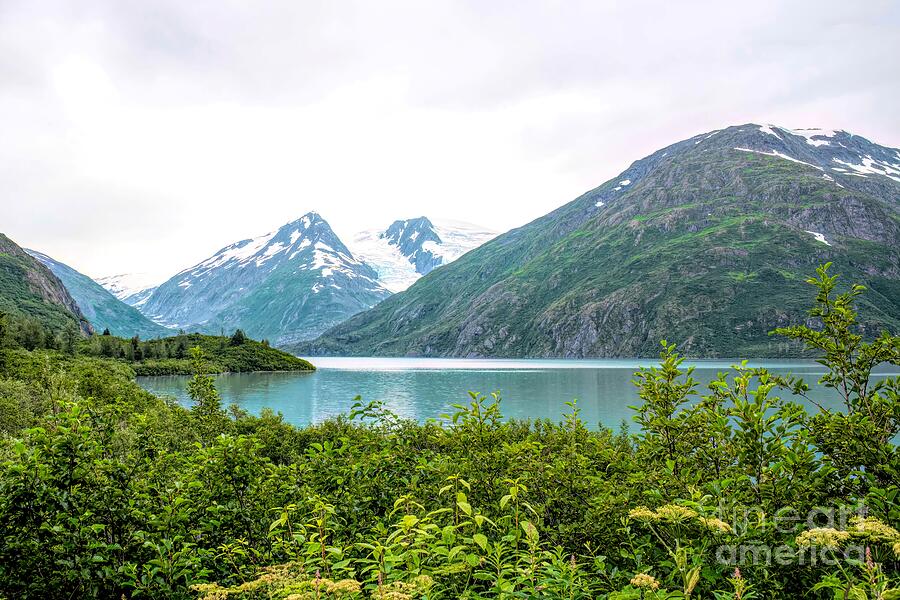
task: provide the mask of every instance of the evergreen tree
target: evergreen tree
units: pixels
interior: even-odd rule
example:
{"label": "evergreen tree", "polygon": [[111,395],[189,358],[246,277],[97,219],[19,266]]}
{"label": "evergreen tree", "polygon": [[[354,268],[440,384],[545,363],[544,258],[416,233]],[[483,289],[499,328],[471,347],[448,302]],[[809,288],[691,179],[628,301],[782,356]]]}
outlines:
{"label": "evergreen tree", "polygon": [[230,344],[233,346],[237,346],[241,345],[246,342],[247,338],[244,332],[240,329],[236,329],[230,340]]}
{"label": "evergreen tree", "polygon": [[111,336],[111,332],[110,332],[109,328],[105,328],[102,334],[104,336]]}
{"label": "evergreen tree", "polygon": [[100,345],[100,352],[101,356],[110,358],[115,356],[116,352],[116,348],[114,346],[114,341],[111,336],[105,335],[101,336]]}
{"label": "evergreen tree", "polygon": [[131,348],[132,360],[137,361],[141,361],[143,358],[143,354],[140,339],[138,335],[135,335],[131,340]]}

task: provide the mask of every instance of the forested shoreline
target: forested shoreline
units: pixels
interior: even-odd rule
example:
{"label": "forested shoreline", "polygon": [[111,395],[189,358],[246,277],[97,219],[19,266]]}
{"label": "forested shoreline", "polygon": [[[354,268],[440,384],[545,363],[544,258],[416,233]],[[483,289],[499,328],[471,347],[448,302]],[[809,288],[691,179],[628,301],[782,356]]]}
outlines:
{"label": "forested shoreline", "polygon": [[115,356],[91,348],[99,335],[73,349],[26,348],[8,336],[0,357],[0,595],[9,598],[529,598],[898,598],[900,558],[900,459],[896,444],[900,423],[897,377],[872,382],[871,369],[882,363],[900,365],[900,338],[887,333],[866,341],[856,333],[855,303],[863,288],[841,289],[825,266],[812,281],[817,293],[810,323],[775,332],[817,353],[828,372],[821,380],[843,399],[844,411],[808,413],[798,401],[808,384],[739,364],[702,389],[672,344],[663,342],[658,366],[636,372],[635,428],[589,430],[573,401],[563,422],[503,420],[501,398],[474,394],[445,418],[421,424],[395,416],[378,403],[361,400],[350,414],[306,427],[292,427],[271,411],[252,416],[237,407],[223,407],[210,374],[226,350],[260,343],[203,336],[177,360],[189,363],[191,408],[148,394],[133,379],[146,355],[127,357],[129,340],[107,341]]}
{"label": "forested shoreline", "polygon": [[207,373],[230,373],[258,371],[312,371],[315,367],[309,362],[271,346],[267,340],[258,341],[249,339],[240,328],[230,336],[216,336],[183,332],[167,337],[143,340],[138,336],[124,338],[113,335],[107,330],[84,338],[72,323],[47,322],[16,310],[14,306],[11,310],[0,310],[0,348],[30,351],[46,351],[50,356],[69,357],[81,356],[112,360],[127,365],[137,376],[170,375],[194,375],[189,350],[199,346],[206,358],[204,364]]}
{"label": "forested shoreline", "polygon": [[170,375],[193,375],[196,371],[190,356],[191,348],[200,348],[205,357],[204,368],[206,373],[228,373],[274,371],[311,371],[315,368],[310,362],[270,346],[268,340],[258,341],[249,338],[239,329],[230,336],[215,336],[192,333],[144,341],[136,337],[125,339],[107,335],[94,336],[82,345],[81,352],[90,356],[112,358],[127,363],[138,376]]}

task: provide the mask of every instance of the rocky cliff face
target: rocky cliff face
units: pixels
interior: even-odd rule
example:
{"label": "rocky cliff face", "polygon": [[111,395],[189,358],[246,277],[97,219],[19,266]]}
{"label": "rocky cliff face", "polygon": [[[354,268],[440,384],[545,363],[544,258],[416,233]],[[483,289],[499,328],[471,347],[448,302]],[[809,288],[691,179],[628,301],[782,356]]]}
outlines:
{"label": "rocky cliff face", "polygon": [[861,282],[869,288],[861,309],[865,332],[900,326],[900,186],[900,152],[842,131],[800,130],[750,124],[709,132],[674,144],[636,162],[622,174],[538,220],[503,235],[420,280],[408,290],[330,330],[303,350],[322,353],[465,356],[558,356],[573,357],[654,355],[660,338],[677,342],[692,356],[792,355],[799,350],[767,335],[773,327],[803,320],[811,297],[805,280],[819,263],[831,261],[846,281]]}
{"label": "rocky cliff face", "polygon": [[28,315],[41,321],[52,330],[61,328],[68,322],[74,323],[86,334],[92,333],[92,327],[73,298],[58,277],[53,274],[48,268],[25,252],[21,247],[4,235],[0,233],[0,302],[5,310],[14,310]]}

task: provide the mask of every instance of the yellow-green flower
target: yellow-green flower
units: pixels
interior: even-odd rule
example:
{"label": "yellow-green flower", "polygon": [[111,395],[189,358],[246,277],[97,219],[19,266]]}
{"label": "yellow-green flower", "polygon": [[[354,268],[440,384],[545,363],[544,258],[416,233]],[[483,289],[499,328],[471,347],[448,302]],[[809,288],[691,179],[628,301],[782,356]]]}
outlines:
{"label": "yellow-green flower", "polygon": [[814,528],[800,534],[796,539],[796,543],[801,547],[821,547],[834,549],[838,548],[851,537],[849,532],[845,531],[841,531],[831,528]]}
{"label": "yellow-green flower", "polygon": [[900,533],[894,528],[873,517],[863,517],[855,516],[850,519],[851,526],[850,533],[856,537],[864,538],[870,541],[877,542],[890,543],[900,541]]}
{"label": "yellow-green flower", "polygon": [[658,589],[660,586],[659,582],[652,576],[646,573],[638,573],[630,581],[631,585],[637,588],[650,590],[654,591]]}
{"label": "yellow-green flower", "polygon": [[658,518],[662,520],[676,523],[694,519],[698,517],[698,513],[691,509],[677,505],[670,504],[659,507],[656,511]]}
{"label": "yellow-green flower", "polygon": [[357,593],[360,591],[361,587],[360,583],[352,579],[344,579],[336,582],[332,582],[328,587],[328,592],[337,595],[348,595]]}
{"label": "yellow-green flower", "polygon": [[719,518],[711,517],[699,517],[699,520],[702,525],[708,529],[716,533],[731,533],[733,530],[729,524]]}
{"label": "yellow-green flower", "polygon": [[893,545],[892,549],[895,555],[899,560],[900,558],[900,542],[898,542]]}
{"label": "yellow-green flower", "polygon": [[655,512],[644,506],[638,507],[629,511],[629,518],[640,521],[654,521],[658,518]]}

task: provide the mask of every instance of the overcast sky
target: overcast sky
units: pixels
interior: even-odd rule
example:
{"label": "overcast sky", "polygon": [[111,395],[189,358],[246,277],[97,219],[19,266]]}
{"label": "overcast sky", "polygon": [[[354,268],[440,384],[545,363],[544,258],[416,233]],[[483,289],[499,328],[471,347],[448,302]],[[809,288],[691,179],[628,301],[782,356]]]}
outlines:
{"label": "overcast sky", "polygon": [[900,2],[892,1],[588,1],[284,1],[172,0],[139,2],[0,0],[0,230],[21,244],[42,251],[92,276],[147,271],[163,279],[232,242],[266,232],[315,209],[342,235],[417,215],[460,219],[502,231],[532,220],[619,173],[633,161],[669,143],[726,125],[750,122],[845,129],[886,145],[900,147]]}

